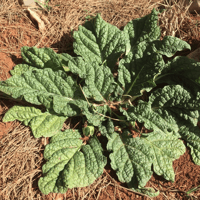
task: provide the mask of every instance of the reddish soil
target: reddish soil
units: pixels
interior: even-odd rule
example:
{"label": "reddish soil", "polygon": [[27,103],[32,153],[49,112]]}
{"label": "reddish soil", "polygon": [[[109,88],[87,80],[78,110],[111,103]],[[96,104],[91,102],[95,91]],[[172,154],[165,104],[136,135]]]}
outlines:
{"label": "reddish soil", "polygon": [[0,80],[5,80],[9,78],[11,76],[9,72],[15,65],[12,60],[10,56],[5,53],[0,53],[0,59],[1,57],[0,64],[1,68],[0,75]]}
{"label": "reddish soil", "polygon": [[4,135],[5,134],[7,134],[10,130],[10,129],[12,126],[12,122],[5,123],[1,122],[0,123],[0,137]]}
{"label": "reddish soil", "polygon": [[[188,195],[187,197],[185,192],[191,189],[200,185],[200,166],[195,165],[192,161],[190,154],[190,150],[188,148],[184,154],[178,159],[174,161],[173,166],[176,176],[174,183],[168,182],[154,174],[150,180],[147,184],[147,187],[152,187],[156,190],[160,190],[162,192],[158,197],[154,198],[155,200],[170,199],[189,199],[191,196],[195,199],[200,199],[200,192],[196,191]],[[114,174],[111,170],[107,169],[111,176],[116,180],[116,184],[111,183],[111,177],[110,180],[105,180],[105,189],[101,188],[93,191],[93,193],[97,195],[95,199],[102,200],[106,200],[121,199],[125,200],[132,199],[149,199],[149,198],[141,196],[125,189],[120,186],[124,184],[119,184],[118,180]],[[17,64],[21,62],[21,58],[19,53],[19,49],[23,46],[33,46],[36,44],[36,40],[34,40],[34,35],[29,34],[21,39],[20,43],[13,39],[12,40],[12,45],[17,44],[18,51],[16,54],[12,53],[4,53],[0,52],[0,80],[5,80],[10,77],[9,71]],[[4,24],[4,33],[0,36],[0,40],[8,38],[15,38],[16,34],[18,34],[15,27],[13,28],[8,24]],[[61,195],[53,194],[49,195],[44,199],[54,199],[58,200],[65,199],[71,199],[74,195],[73,190],[69,190],[65,195]],[[0,137],[4,135],[9,133],[12,128],[13,122],[4,123],[0,121]],[[10,101],[0,99],[0,120],[1,120],[3,115],[6,111],[12,104]],[[197,46],[199,45],[199,41],[195,41]],[[26,26],[21,24],[20,24],[21,27]],[[0,46],[2,48],[2,42]],[[91,195],[92,197],[92,190]]]}

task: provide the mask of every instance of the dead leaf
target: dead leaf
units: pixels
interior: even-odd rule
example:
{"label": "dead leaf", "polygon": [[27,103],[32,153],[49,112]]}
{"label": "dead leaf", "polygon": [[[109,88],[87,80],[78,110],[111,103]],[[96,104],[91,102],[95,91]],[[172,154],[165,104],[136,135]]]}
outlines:
{"label": "dead leaf", "polygon": [[31,19],[36,21],[38,23],[38,27],[41,32],[44,33],[45,31],[46,30],[44,21],[42,21],[39,14],[29,8],[27,8],[27,10],[30,14]]}

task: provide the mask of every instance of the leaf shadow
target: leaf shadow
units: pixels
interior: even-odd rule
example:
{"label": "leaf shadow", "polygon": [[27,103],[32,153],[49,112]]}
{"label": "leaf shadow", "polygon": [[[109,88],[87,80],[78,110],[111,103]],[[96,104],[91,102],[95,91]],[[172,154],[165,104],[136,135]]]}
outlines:
{"label": "leaf shadow", "polygon": [[13,54],[10,54],[10,57],[15,65],[20,64],[24,61],[23,60],[20,56],[20,58]]}
{"label": "leaf shadow", "polygon": [[67,53],[73,56],[75,56],[76,55],[73,50],[73,43],[74,41],[72,32],[70,33],[64,33],[60,40],[60,41],[57,42],[51,45],[50,48],[56,49],[57,53]]}

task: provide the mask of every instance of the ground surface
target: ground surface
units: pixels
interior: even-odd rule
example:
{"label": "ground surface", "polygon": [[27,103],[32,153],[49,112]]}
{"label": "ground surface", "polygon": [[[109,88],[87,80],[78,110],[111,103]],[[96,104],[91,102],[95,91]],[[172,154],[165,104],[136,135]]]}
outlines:
{"label": "ground surface", "polygon": [[[46,31],[42,33],[38,30],[38,26],[36,22],[30,20],[29,15],[26,10],[19,5],[17,1],[11,0],[9,1],[3,0],[0,10],[0,81],[5,80],[10,77],[9,71],[17,64],[22,62],[20,55],[20,48],[24,46],[51,47],[57,52],[73,53],[71,30],[76,30],[79,24],[84,23],[85,19],[88,15],[93,16],[100,12],[104,20],[121,28],[129,21],[136,18],[141,17],[151,12],[153,7],[157,8],[165,6],[166,10],[160,17],[160,23],[162,30],[162,37],[165,35],[171,35],[176,36],[190,43],[192,47],[192,51],[196,49],[200,46],[199,37],[199,18],[198,14],[192,15],[188,13],[186,8],[182,4],[170,5],[163,1],[150,1],[146,0],[136,1],[132,0],[122,1],[96,1],[84,0],[53,1],[48,4],[53,8],[48,12],[44,12],[51,23],[46,26]],[[37,186],[37,180],[42,175],[41,168],[43,161],[43,154],[44,146],[48,143],[48,139],[34,139],[29,128],[22,125],[18,122],[13,122],[3,123],[2,118],[6,111],[11,107],[18,103],[11,100],[0,98],[0,196],[0,200],[9,199],[54,199],[58,200],[65,199],[99,199],[97,200],[132,199],[145,200],[150,198],[125,189],[126,185],[119,183],[115,174],[108,165],[105,170],[102,176],[89,187],[72,189],[63,195],[52,194],[45,196],[41,194]],[[158,200],[165,199],[200,199],[200,192],[197,187],[200,185],[200,166],[195,165],[192,161],[189,148],[184,155],[174,161],[173,165],[176,176],[174,183],[168,182],[160,177],[153,175],[147,186],[161,191],[160,195],[154,199]],[[181,55],[187,55],[190,51],[185,51]],[[190,193],[191,188],[196,190]]]}

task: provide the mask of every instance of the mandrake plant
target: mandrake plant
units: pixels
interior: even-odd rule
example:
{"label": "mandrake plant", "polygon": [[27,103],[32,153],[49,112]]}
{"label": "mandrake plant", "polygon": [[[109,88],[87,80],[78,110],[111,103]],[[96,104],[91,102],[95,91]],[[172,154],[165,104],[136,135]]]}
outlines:
{"label": "mandrake plant", "polygon": [[[129,22],[122,31],[116,27],[106,22],[98,15],[74,32],[74,51],[78,56],[73,57],[65,53],[58,54],[49,48],[22,47],[21,52],[24,62],[18,65],[11,71],[12,77],[0,83],[0,91],[20,101],[26,101],[32,106],[14,106],[6,113],[3,119],[4,122],[16,120],[22,121],[25,125],[30,127],[35,138],[44,137],[51,137],[50,142],[45,148],[44,155],[46,162],[42,168],[44,176],[39,179],[38,186],[43,194],[56,193],[65,193],[69,188],[89,186],[102,174],[107,161],[103,151],[108,151],[112,169],[116,171],[119,181],[126,183],[129,188],[150,196],[157,196],[159,192],[145,186],[154,172],[169,181],[174,181],[173,161],[183,155],[186,149],[183,139],[191,150],[191,155],[195,164],[200,165],[200,131],[197,125],[199,119],[200,103],[200,63],[186,57],[177,56],[165,62],[162,56],[171,57],[178,51],[190,49],[190,45],[178,38],[167,36],[160,40],[160,29],[158,25],[158,13],[154,8],[150,15]],[[63,124],[68,118],[75,119],[81,118],[81,126],[76,129],[69,129],[61,131]],[[107,139],[106,149],[103,149],[98,134]],[[144,126],[146,131],[141,131],[140,126]],[[46,110],[38,108],[39,104],[43,106]]]}

